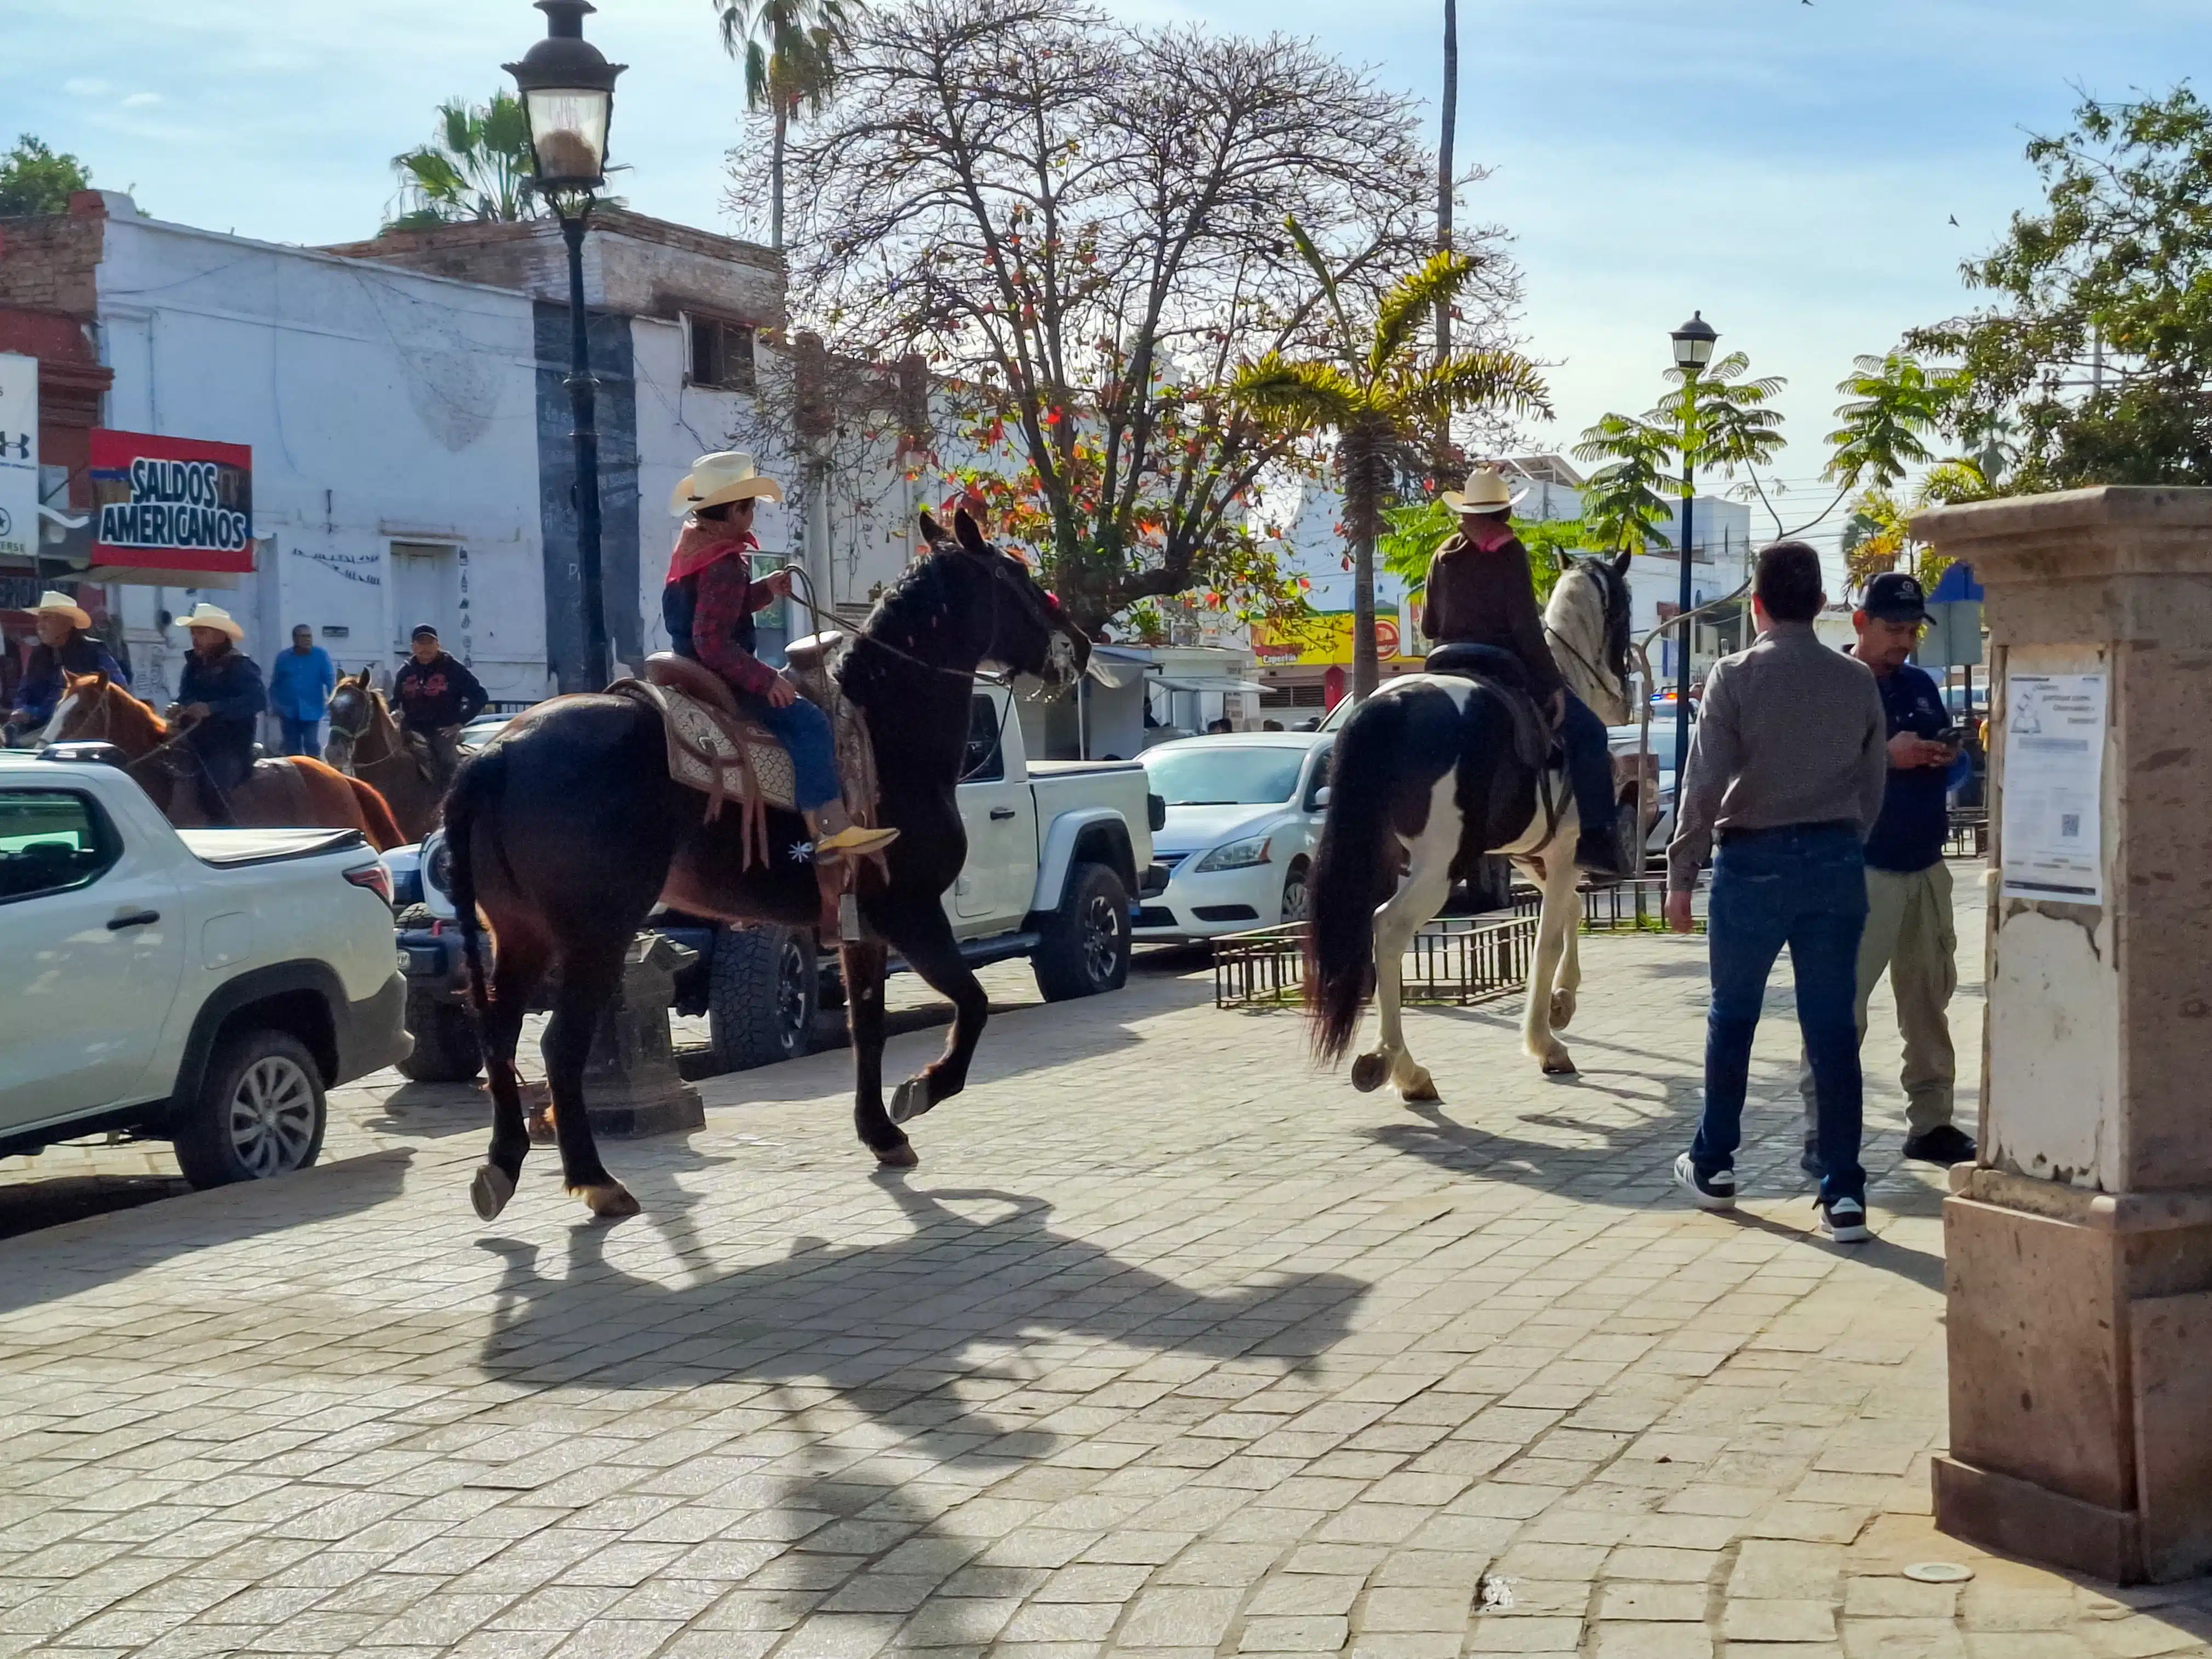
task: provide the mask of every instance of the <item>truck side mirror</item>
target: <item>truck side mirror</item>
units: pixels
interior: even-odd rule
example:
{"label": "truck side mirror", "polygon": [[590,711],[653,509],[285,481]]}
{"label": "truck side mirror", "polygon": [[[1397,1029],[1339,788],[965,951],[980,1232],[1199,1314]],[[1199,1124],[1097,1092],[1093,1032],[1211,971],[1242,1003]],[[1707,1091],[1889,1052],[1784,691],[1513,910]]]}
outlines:
{"label": "truck side mirror", "polygon": [[1150,830],[1155,834],[1163,830],[1165,824],[1167,806],[1163,796],[1156,793],[1147,793],[1147,819]]}
{"label": "truck side mirror", "polygon": [[1331,797],[1331,787],[1324,783],[1312,792],[1310,810],[1317,811],[1326,810]]}

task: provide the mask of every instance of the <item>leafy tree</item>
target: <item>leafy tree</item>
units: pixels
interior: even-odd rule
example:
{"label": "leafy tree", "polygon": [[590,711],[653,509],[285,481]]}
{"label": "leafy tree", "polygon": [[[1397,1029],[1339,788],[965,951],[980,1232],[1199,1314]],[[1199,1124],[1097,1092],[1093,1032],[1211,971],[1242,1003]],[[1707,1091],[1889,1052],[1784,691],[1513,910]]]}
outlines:
{"label": "leafy tree", "polygon": [[2108,483],[2212,484],[2212,110],[2187,85],[2136,102],[2081,102],[2069,132],[2032,138],[2026,153],[2044,181],[2041,210],[2017,214],[1995,251],[1961,267],[1967,285],[1996,296],[1991,307],[1908,334],[1907,347],[1957,362],[1963,374],[1957,427],[1988,431],[1990,420],[2010,422],[2018,459],[2002,478],[2006,494]]}
{"label": "leafy tree", "polygon": [[1504,348],[1467,349],[1433,362],[1419,348],[1419,331],[1441,306],[1449,307],[1476,274],[1475,261],[1449,252],[1438,252],[1383,294],[1370,321],[1355,328],[1338,279],[1293,216],[1285,226],[1321,280],[1334,327],[1315,354],[1294,357],[1271,350],[1240,370],[1229,387],[1233,399],[1247,408],[1308,430],[1332,432],[1353,564],[1353,695],[1364,697],[1380,683],[1373,627],[1375,559],[1385,507],[1399,476],[1421,471],[1423,446],[1455,410],[1504,407],[1516,414],[1550,411],[1547,389],[1533,362]]}
{"label": "leafy tree", "polygon": [[516,222],[538,216],[540,205],[527,187],[534,169],[526,114],[520,100],[505,91],[497,91],[488,104],[471,106],[458,97],[439,106],[437,130],[432,142],[395,157],[392,164],[401,180],[404,210],[386,228],[408,229],[459,222]]}
{"label": "leafy tree", "polygon": [[1934,457],[1924,439],[1942,423],[1954,395],[1953,383],[1945,377],[1929,374],[1915,357],[1893,351],[1886,356],[1861,355],[1854,360],[1854,371],[1837,386],[1852,399],[1836,410],[1840,426],[1826,437],[1832,453],[1825,474],[1850,489],[1869,478],[1885,488],[1899,482],[1911,466],[1929,463]]}
{"label": "leafy tree", "polygon": [[1589,477],[1582,491],[1583,526],[1591,544],[1603,550],[1646,551],[1667,543],[1656,527],[1670,513],[1662,491],[1672,486],[1675,435],[1642,418],[1608,413],[1584,430],[1572,453],[1577,459],[1606,463]]}
{"label": "leafy tree", "polygon": [[[1147,28],[1115,23],[1087,0],[909,0],[856,18],[836,99],[788,141],[793,312],[819,325],[836,351],[880,362],[923,353],[948,413],[980,453],[969,483],[1022,502],[1043,571],[1074,621],[1091,629],[1144,600],[1192,592],[1243,615],[1295,612],[1297,596],[1256,544],[1249,520],[1259,482],[1322,464],[1313,432],[1231,398],[1225,388],[1242,362],[1271,349],[1301,356],[1332,338],[1322,288],[1282,226],[1290,212],[1322,247],[1356,250],[1340,274],[1347,304],[1370,305],[1386,279],[1432,251],[1433,176],[1410,104],[1302,40],[1221,36],[1187,25]],[[1477,268],[1462,292],[1462,328],[1475,344],[1497,333],[1517,293],[1514,269],[1463,226],[1457,239]],[[758,156],[733,160],[737,188],[757,194]]]}
{"label": "leafy tree", "polygon": [[743,62],[748,108],[769,113],[772,123],[770,174],[770,246],[781,252],[784,242],[786,164],[789,122],[802,109],[818,118],[835,88],[841,55],[849,42],[859,0],[714,0],[726,52]]}
{"label": "leafy tree", "polygon": [[73,154],[57,154],[34,135],[22,134],[13,149],[0,158],[0,217],[52,215],[66,211],[70,193],[89,187],[89,172]]}
{"label": "leafy tree", "polygon": [[[1386,528],[1377,541],[1381,568],[1419,588],[1425,580],[1428,564],[1439,544],[1459,529],[1458,515],[1441,500],[1432,497],[1424,501],[1385,508]],[[1561,570],[1560,557],[1585,547],[1589,536],[1583,520],[1525,520],[1515,518],[1511,527],[1528,553],[1531,575],[1540,605],[1547,601]]]}

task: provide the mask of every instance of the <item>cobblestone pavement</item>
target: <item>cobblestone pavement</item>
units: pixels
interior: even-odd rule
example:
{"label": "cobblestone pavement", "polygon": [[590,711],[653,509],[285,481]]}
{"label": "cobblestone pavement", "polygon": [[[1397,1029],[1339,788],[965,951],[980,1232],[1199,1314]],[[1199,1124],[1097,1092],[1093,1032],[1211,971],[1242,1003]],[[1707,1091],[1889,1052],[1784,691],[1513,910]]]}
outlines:
{"label": "cobblestone pavement", "polygon": [[[1413,1014],[1408,1030],[1448,1098],[1418,1112],[1312,1072],[1288,1017],[1215,1012],[1204,975],[1146,975],[1117,997],[995,1020],[969,1091],[915,1127],[923,1165],[902,1179],[876,1173],[851,1140],[842,1054],[711,1082],[705,1133],[611,1149],[647,1212],[617,1227],[590,1224],[541,1152],[501,1220],[479,1224],[465,1196],[483,1120],[465,1093],[361,1133],[397,1143],[285,1181],[159,1203],[12,1240],[0,1282],[0,1654],[216,1654],[861,1659],[883,1652],[1082,1659],[1098,1653],[1584,1654],[1598,1658],[2136,1656],[2204,1652],[2212,1587],[2122,1592],[1984,1555],[1930,1530],[1925,1462],[1944,1425],[1936,1174],[1896,1167],[1897,1091],[1878,1086],[1869,1140],[1878,1242],[1851,1251],[1820,1244],[1795,1164],[1794,1036],[1778,1019],[1761,1036],[1744,1208],[1731,1218],[1685,1207],[1666,1182],[1694,1102],[1703,951],[1695,940],[1591,939],[1572,1082],[1546,1081],[1516,1050],[1516,1002]],[[1935,1559],[1973,1569],[1963,1587],[1913,1583],[1900,1569]],[[1958,1012],[1974,1053],[1980,974],[1970,967]],[[1886,1077],[1896,1035],[1879,1008],[1869,1051]],[[936,1036],[895,1042],[894,1065],[918,1063]]]}

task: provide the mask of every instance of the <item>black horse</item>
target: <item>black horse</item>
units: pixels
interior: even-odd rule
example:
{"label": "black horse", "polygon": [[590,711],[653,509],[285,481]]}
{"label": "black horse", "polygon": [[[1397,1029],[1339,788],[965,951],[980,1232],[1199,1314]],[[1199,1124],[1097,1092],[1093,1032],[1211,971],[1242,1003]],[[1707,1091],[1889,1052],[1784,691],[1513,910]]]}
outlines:
{"label": "black horse", "polygon": [[[512,1196],[530,1142],[514,1060],[521,1021],[547,974],[558,980],[543,1045],[566,1185],[600,1216],[635,1214],[637,1201],[603,1169],[584,1106],[580,1081],[598,1018],[618,987],[627,946],[658,901],[723,920],[813,926],[820,903],[801,817],[769,812],[770,861],[745,866],[741,814],[732,809],[707,822],[703,796],[667,777],[662,723],[652,708],[623,696],[565,696],[514,722],[459,772],[444,806],[453,881],[495,1111],[489,1153],[471,1190],[479,1216],[492,1218]],[[860,1139],[887,1165],[918,1162],[899,1124],[961,1091],[988,1012],[987,996],[959,952],[940,898],[961,872],[967,848],[955,793],[968,744],[974,672],[988,659],[1057,692],[1082,675],[1090,644],[1019,562],[989,544],[963,510],[951,537],[925,514],[921,525],[930,548],[881,599],[836,672],[845,694],[865,711],[878,757],[881,822],[902,831],[878,866],[862,865],[855,894],[867,938],[841,948],[857,1077],[854,1123]],[[883,987],[888,945],[956,1008],[945,1053],[897,1090],[890,1113],[882,1101]],[[495,934],[496,967],[487,988],[480,959],[478,910]]]}

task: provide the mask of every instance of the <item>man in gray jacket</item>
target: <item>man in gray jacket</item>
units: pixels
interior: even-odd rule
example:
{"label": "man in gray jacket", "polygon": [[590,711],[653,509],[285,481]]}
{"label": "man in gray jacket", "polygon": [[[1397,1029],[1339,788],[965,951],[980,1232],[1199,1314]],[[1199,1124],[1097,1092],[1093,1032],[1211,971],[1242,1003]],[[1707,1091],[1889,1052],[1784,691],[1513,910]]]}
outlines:
{"label": "man in gray jacket", "polygon": [[1859,1162],[1863,1101],[1855,1004],[1856,956],[1868,909],[1862,847],[1882,806],[1887,770],[1887,721],[1877,682],[1864,664],[1821,644],[1811,626],[1825,601],[1818,554],[1803,542],[1780,542],[1759,555],[1752,605],[1760,639],[1712,668],[1678,794],[1677,832],[1668,849],[1668,921],[1678,933],[1689,931],[1695,877],[1718,839],[1707,921],[1711,981],[1702,1121],[1692,1148],[1676,1161],[1675,1179],[1703,1208],[1732,1208],[1750,1054],[1770,969],[1784,945],[1791,951],[1799,1023],[1815,1080],[1822,1231],[1840,1243],[1865,1240],[1864,1172]]}

